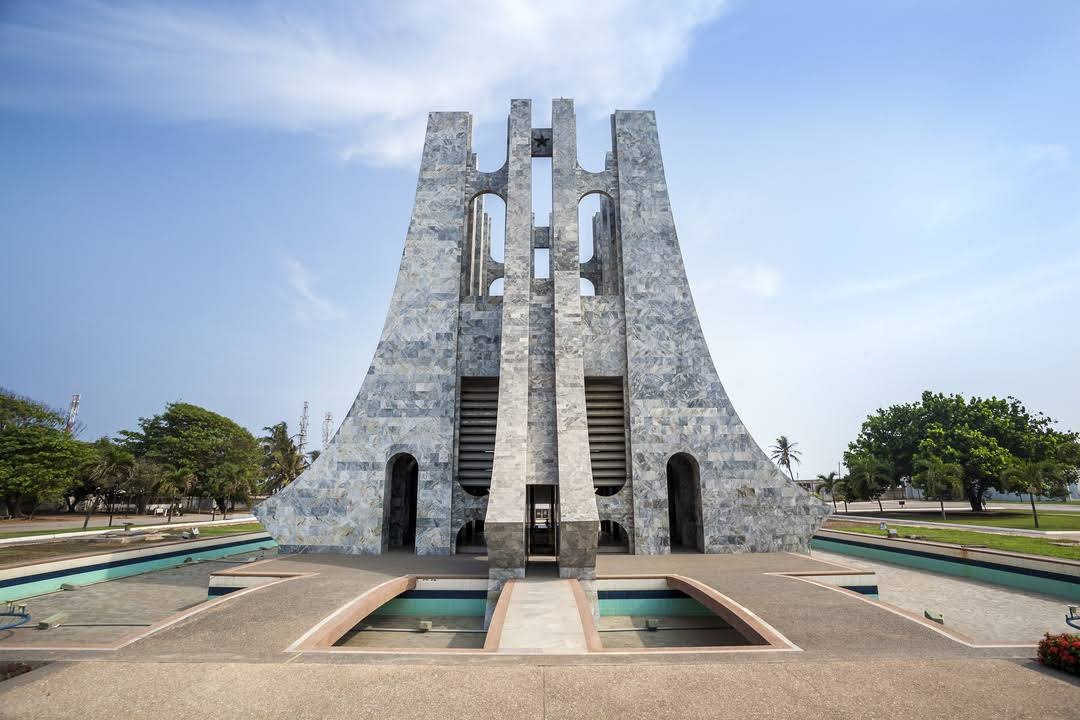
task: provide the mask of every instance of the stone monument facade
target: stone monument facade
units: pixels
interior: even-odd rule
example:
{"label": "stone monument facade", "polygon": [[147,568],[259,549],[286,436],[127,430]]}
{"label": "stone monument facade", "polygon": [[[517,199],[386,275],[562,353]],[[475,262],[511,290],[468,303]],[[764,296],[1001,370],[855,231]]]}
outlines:
{"label": "stone monument facade", "polygon": [[[709,553],[805,549],[828,508],[782,475],[754,441],[725,394],[700,327],[675,230],[653,112],[617,111],[612,117],[612,147],[601,172],[586,172],[578,163],[573,102],[560,98],[553,103],[551,128],[533,128],[530,100],[511,101],[505,164],[495,172],[480,172],[471,148],[472,117],[464,112],[430,113],[412,216],[386,324],[359,394],[330,444],[300,479],[256,507],[255,513],[285,551],[372,554],[399,547],[423,554],[487,551],[493,586],[523,574],[530,555],[555,555],[561,576],[592,579],[597,551],[660,554],[678,548]],[[550,157],[552,210],[546,226],[533,222],[533,159]],[[601,210],[592,217],[592,257],[580,261],[579,202],[598,193]],[[500,262],[491,255],[492,221],[484,202],[505,202],[504,253]],[[583,296],[584,278],[596,291]]]}

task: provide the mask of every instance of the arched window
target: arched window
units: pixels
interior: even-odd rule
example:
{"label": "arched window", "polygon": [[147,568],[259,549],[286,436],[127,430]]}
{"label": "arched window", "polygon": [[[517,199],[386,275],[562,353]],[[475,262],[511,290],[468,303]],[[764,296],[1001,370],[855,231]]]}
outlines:
{"label": "arched window", "polygon": [[601,200],[603,196],[599,193],[592,193],[585,196],[579,201],[578,212],[579,252],[579,260],[583,263],[588,261],[594,256],[596,242],[599,238],[600,233],[596,232],[596,224],[601,221]]}
{"label": "arched window", "polygon": [[478,195],[473,199],[471,208],[472,214],[476,219],[474,224],[481,250],[480,257],[484,257],[484,249],[489,257],[498,262],[504,262],[505,244],[505,202],[500,196],[493,193],[483,193]]}
{"label": "arched window", "polygon": [[387,464],[386,479],[386,491],[384,495],[384,512],[383,543],[386,548],[411,548],[415,547],[417,510],[418,464],[415,458],[406,452],[391,457]]}
{"label": "arched window", "polygon": [[580,278],[580,296],[595,296],[595,288],[592,282],[585,278]]}
{"label": "arched window", "polygon": [[493,297],[503,296],[504,292],[504,279],[500,277],[495,279],[490,285],[488,289],[487,295]]}
{"label": "arched window", "polygon": [[677,453],[668,460],[667,467],[668,512],[671,548],[673,552],[691,550],[704,551],[700,482],[698,465],[695,459],[687,453]]}

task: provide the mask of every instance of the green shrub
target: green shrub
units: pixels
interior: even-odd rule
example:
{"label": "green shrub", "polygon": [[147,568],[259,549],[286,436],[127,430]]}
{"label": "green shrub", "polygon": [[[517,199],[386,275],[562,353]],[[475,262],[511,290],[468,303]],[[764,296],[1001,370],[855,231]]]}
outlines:
{"label": "green shrub", "polygon": [[1080,675],[1080,635],[1072,634],[1064,634],[1052,635],[1048,633],[1040,642],[1038,649],[1038,658],[1041,664],[1076,675]]}

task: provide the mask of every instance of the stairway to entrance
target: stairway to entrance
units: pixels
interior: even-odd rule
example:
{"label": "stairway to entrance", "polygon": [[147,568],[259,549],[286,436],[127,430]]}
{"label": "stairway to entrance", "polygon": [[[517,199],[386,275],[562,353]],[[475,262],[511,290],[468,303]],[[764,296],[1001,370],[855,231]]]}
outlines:
{"label": "stairway to entrance", "polygon": [[497,652],[552,654],[572,654],[588,652],[585,636],[571,582],[565,579],[545,577],[528,577],[510,584],[511,595]]}

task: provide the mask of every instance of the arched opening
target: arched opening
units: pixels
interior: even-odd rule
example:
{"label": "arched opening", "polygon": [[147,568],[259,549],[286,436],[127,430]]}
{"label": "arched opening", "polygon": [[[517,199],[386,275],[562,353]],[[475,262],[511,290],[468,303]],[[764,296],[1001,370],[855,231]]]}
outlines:
{"label": "arched opening", "polygon": [[601,203],[602,195],[598,193],[592,193],[585,196],[579,201],[578,212],[579,247],[579,261],[585,263],[595,255],[596,243],[602,232],[597,226],[601,221]]}
{"label": "arched opening", "polygon": [[473,520],[464,524],[457,534],[455,547],[458,554],[481,554],[486,552],[486,540],[483,520]]}
{"label": "arched opening", "polygon": [[500,277],[495,279],[489,286],[487,294],[490,297],[501,297],[504,293],[504,279]]}
{"label": "arched opening", "polygon": [[387,548],[411,548],[415,546],[417,510],[418,464],[411,454],[403,453],[390,458],[387,465],[387,488],[384,507],[384,542]]}
{"label": "arched opening", "polygon": [[580,278],[580,296],[596,296],[595,288],[592,282],[585,278]]}
{"label": "arched opening", "polygon": [[704,544],[699,474],[697,462],[688,453],[677,453],[668,460],[667,467],[668,512],[671,550],[674,552],[695,550],[704,553]]}
{"label": "arched opening", "polygon": [[476,256],[480,261],[489,256],[493,260],[503,263],[505,246],[505,202],[497,193],[485,192],[474,197],[470,205],[469,221],[473,240],[471,245],[477,249]]}
{"label": "arched opening", "polygon": [[605,553],[629,553],[630,549],[629,540],[629,536],[621,524],[612,520],[601,520],[599,525],[598,544],[598,552]]}

